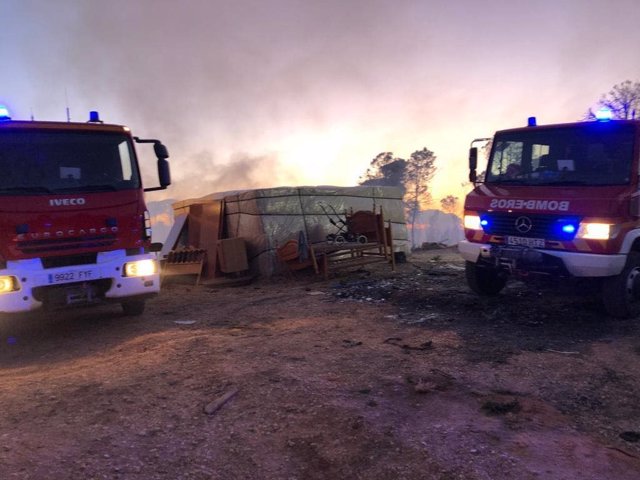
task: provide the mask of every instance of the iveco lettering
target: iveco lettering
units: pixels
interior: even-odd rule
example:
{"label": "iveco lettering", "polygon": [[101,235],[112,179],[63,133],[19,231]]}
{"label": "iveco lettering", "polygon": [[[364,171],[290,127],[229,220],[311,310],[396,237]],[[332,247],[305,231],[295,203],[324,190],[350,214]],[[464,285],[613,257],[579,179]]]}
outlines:
{"label": "iveco lettering", "polygon": [[86,201],[84,198],[56,198],[48,200],[51,207],[52,206],[84,205]]}

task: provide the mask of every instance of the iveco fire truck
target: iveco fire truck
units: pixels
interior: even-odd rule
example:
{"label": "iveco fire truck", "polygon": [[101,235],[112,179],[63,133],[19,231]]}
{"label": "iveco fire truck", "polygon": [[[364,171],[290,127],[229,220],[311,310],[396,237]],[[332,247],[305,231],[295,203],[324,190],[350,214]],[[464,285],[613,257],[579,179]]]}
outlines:
{"label": "iveco fire truck", "polygon": [[[126,315],[137,315],[143,312],[146,299],[159,293],[159,268],[151,246],[150,218],[143,197],[143,191],[164,189],[171,183],[167,150],[159,140],[134,138],[127,127],[102,123],[97,112],[91,112],[89,122],[83,123],[12,120],[6,108],[0,106],[0,313],[23,312],[45,307],[52,308],[108,302],[120,303]],[[148,143],[154,145],[160,186],[143,189],[134,143]]]}
{"label": "iveco fire truck", "polygon": [[500,292],[510,276],[528,277],[549,276],[571,278],[593,278],[600,287],[606,312],[615,317],[632,317],[640,314],[640,120],[612,120],[606,111],[597,120],[577,123],[537,126],[534,117],[530,118],[527,126],[497,132],[493,138],[484,180],[478,183],[476,176],[478,151],[473,142],[469,157],[470,179],[476,187],[466,196],[464,222],[465,239],[459,245],[459,251],[466,262],[466,277],[471,290],[483,295],[494,295]]}

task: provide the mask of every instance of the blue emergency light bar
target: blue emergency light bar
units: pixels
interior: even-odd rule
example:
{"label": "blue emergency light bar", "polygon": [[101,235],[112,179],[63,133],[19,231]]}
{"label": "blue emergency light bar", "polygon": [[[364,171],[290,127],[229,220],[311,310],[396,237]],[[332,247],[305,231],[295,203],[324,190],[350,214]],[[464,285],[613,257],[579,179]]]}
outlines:
{"label": "blue emergency light bar", "polygon": [[0,105],[0,121],[4,121],[11,120],[10,112],[9,111],[7,107],[3,105]]}
{"label": "blue emergency light bar", "polygon": [[610,108],[603,107],[598,110],[595,114],[596,119],[599,121],[608,121],[613,119],[613,112]]}

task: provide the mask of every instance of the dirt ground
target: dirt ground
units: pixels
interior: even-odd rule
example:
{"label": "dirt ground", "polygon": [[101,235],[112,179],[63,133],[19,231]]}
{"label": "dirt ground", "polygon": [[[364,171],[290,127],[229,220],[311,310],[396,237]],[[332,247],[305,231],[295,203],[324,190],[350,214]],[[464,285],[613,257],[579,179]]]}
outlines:
{"label": "dirt ground", "polygon": [[384,265],[339,275],[327,281],[311,276],[272,279],[234,288],[170,283],[139,318],[124,317],[117,306],[1,319],[0,330],[0,479],[541,479],[640,479],[640,342],[638,322],[607,319],[591,290],[557,285],[545,290],[515,282],[495,299],[478,298],[465,287],[463,263],[452,249],[417,252],[394,272]]}

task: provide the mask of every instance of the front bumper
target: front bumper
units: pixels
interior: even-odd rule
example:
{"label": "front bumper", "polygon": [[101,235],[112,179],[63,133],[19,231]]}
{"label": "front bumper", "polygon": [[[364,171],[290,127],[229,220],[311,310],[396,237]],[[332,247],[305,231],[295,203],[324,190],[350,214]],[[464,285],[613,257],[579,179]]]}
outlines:
{"label": "front bumper", "polygon": [[[508,262],[513,262],[518,254],[528,261],[519,263],[526,266],[526,270],[537,271],[536,265],[540,265],[540,271],[544,271],[543,266],[547,264],[560,264],[569,275],[577,277],[604,277],[618,275],[624,268],[626,261],[626,255],[620,254],[607,255],[537,249],[522,247],[497,250],[495,245],[480,243],[475,243],[464,240],[458,244],[459,253],[465,260],[473,263],[493,261],[500,264],[501,260]],[[552,261],[545,263],[545,258]],[[538,258],[541,262],[535,262]]]}
{"label": "front bumper", "polygon": [[1,270],[0,274],[15,276],[19,281],[21,289],[0,295],[0,313],[24,312],[38,309],[44,305],[64,306],[78,304],[88,304],[109,301],[116,302],[128,297],[154,296],[160,289],[159,273],[138,277],[124,277],[122,273],[123,265],[128,262],[147,259],[155,259],[154,254],[144,254],[127,256],[124,250],[98,253],[97,263],[44,269],[40,259],[35,259],[12,262],[8,262],[7,269]]}

